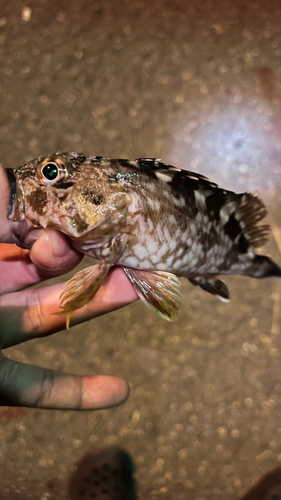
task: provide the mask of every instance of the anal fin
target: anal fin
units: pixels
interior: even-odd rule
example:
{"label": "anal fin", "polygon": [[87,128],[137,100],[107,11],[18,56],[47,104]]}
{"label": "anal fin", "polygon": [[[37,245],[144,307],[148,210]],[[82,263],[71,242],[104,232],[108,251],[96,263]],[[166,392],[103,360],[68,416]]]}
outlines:
{"label": "anal fin", "polygon": [[123,268],[124,272],[131,282],[135,289],[135,291],[148,308],[155,312],[161,317],[169,321],[175,320],[182,304],[182,299],[181,284],[178,278],[173,274],[165,272],[136,270],[128,268]]}
{"label": "anal fin", "polygon": [[199,287],[204,290],[216,296],[221,300],[224,302],[229,302],[230,298],[228,288],[226,284],[222,281],[220,279],[214,278],[198,277],[194,277],[196,278],[189,278],[190,283],[191,283],[195,286]]}

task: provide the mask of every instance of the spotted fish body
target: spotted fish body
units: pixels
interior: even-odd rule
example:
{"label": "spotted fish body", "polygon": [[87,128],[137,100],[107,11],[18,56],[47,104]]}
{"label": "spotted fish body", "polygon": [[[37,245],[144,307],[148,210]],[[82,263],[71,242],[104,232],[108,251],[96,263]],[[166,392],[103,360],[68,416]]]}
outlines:
{"label": "spotted fish body", "polygon": [[167,319],[174,319],[180,307],[182,300],[178,277],[186,277],[193,284],[225,300],[229,298],[227,286],[215,276],[221,274],[240,274],[260,278],[272,276],[281,276],[281,269],[270,258],[254,254],[255,250],[266,242],[270,228],[266,225],[257,225],[266,216],[266,210],[261,200],[251,193],[238,194],[222,189],[202,175],[178,169],[154,159],[114,160],[73,153],[57,153],[48,157],[40,157],[15,170],[7,169],[11,187],[11,198],[9,217],[15,242],[25,248],[30,248],[44,228],[50,225],[69,236],[76,249],[100,261],[100,263],[77,273],[66,285],[61,297],[62,312],[69,314],[87,303],[95,294],[113,264],[121,266],[134,286],[138,294],[148,306]]}

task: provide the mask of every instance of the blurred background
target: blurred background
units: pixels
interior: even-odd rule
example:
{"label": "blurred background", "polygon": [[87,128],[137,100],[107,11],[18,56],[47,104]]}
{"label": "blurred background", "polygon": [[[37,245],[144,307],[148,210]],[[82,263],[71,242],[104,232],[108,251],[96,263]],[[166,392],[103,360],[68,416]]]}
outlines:
{"label": "blurred background", "polygon": [[[60,150],[117,158],[157,157],[178,167],[201,172],[228,189],[259,191],[269,208],[273,234],[266,251],[281,264],[281,226],[279,186],[281,182],[281,3],[276,0],[118,0],[68,0],[15,1],[2,0],[0,8],[0,160],[5,167],[16,167],[33,158]],[[184,281],[184,305],[178,322],[166,323],[139,303],[52,337],[32,341],[5,351],[13,359],[80,374],[98,373],[118,375],[128,380],[132,388],[129,400],[118,408],[94,412],[85,412],[0,409],[0,499],[66,499],[68,481],[73,464],[88,450],[113,444],[124,447],[136,461],[140,500],[229,500],[236,500],[260,475],[281,464],[281,309],[281,285],[274,281],[262,282],[240,277],[227,278],[232,300],[227,306]]]}

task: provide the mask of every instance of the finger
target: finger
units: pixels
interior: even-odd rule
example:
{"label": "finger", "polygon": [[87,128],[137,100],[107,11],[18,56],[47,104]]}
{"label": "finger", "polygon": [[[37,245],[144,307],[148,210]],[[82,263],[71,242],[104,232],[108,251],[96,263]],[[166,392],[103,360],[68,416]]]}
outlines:
{"label": "finger", "polygon": [[[63,284],[50,285],[51,286],[3,295],[0,299],[1,346],[4,348],[17,344],[32,338],[48,335],[66,328],[66,316],[56,315],[59,311],[60,295],[62,290]],[[122,307],[138,299],[136,292],[121,268],[114,268],[109,273],[104,283],[100,288],[95,296],[89,304],[78,310],[74,313],[71,319],[71,325],[78,324]]]}
{"label": "finger", "polygon": [[30,252],[30,258],[40,276],[49,277],[60,275],[69,271],[75,267],[82,260],[83,255],[73,248],[69,239],[65,235],[50,227],[47,227],[44,232],[34,244]]}
{"label": "finger", "polygon": [[0,290],[0,294],[8,293],[22,289],[40,282],[45,279],[63,274],[73,269],[81,261],[83,257],[80,253],[73,249],[67,237],[52,228],[47,228],[45,231],[35,243],[31,251],[21,249],[14,245],[0,244],[0,273],[1,279]]}
{"label": "finger", "polygon": [[10,189],[8,180],[4,168],[0,163],[0,242],[7,243],[12,243],[13,241],[12,235],[10,229],[10,225],[7,216],[10,197]]}
{"label": "finger", "polygon": [[129,388],[127,383],[123,380],[119,378],[110,376],[87,376],[81,377],[39,367],[15,362],[1,355],[0,368],[0,406],[20,406],[55,409],[71,409],[76,410],[99,409],[115,406],[125,401],[129,394]]}

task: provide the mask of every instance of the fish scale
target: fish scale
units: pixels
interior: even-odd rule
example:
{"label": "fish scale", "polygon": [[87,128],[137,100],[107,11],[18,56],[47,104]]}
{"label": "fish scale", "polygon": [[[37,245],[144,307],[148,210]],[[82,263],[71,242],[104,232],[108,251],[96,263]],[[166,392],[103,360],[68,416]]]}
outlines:
{"label": "fish scale", "polygon": [[16,169],[7,169],[11,190],[11,197],[8,215],[14,240],[21,247],[30,248],[46,226],[51,226],[67,235],[75,249],[100,261],[100,263],[83,270],[73,276],[65,285],[61,297],[61,310],[57,313],[66,314],[68,325],[72,312],[85,305],[92,299],[104,280],[111,266],[121,266],[143,302],[162,317],[169,320],[175,319],[182,303],[181,286],[178,277],[186,277],[194,285],[224,300],[229,299],[229,292],[225,284],[215,276],[222,274],[241,274],[256,278],[281,277],[281,268],[268,257],[256,254],[256,250],[266,242],[269,234],[269,225],[257,225],[266,215],[266,209],[259,197],[250,193],[236,193],[221,188],[201,174],[179,169],[153,158],[143,158],[135,160],[115,160],[75,153],[59,153],[35,159]]}

